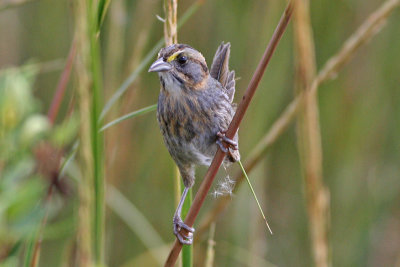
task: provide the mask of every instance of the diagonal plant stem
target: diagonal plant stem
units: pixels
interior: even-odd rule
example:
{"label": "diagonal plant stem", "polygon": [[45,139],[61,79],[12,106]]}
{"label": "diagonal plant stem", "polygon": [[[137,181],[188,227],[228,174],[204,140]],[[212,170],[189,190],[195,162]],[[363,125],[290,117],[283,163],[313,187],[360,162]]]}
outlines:
{"label": "diagonal plant stem", "polygon": [[376,11],[372,13],[356,31],[343,45],[340,51],[334,56],[329,59],[321,70],[316,78],[313,82],[310,89],[311,92],[317,91],[318,87],[323,81],[334,78],[336,74],[340,69],[344,65],[349,61],[356,51],[360,47],[367,42],[382,29],[387,19],[390,15],[394,9],[400,5],[400,0],[388,0],[382,4]]}
{"label": "diagonal plant stem", "polygon": [[92,266],[93,263],[99,266],[104,264],[104,223],[105,219],[104,200],[104,157],[103,150],[104,142],[103,133],[99,132],[101,119],[99,119],[102,103],[102,89],[101,66],[100,43],[97,37],[97,15],[98,6],[96,1],[89,0],[81,1],[75,0],[76,16],[76,21],[75,25],[76,31],[77,53],[76,67],[78,79],[79,109],[81,120],[80,143],[81,165],[84,179],[82,179],[79,189],[80,204],[79,211],[78,246],[79,266]]}
{"label": "diagonal plant stem", "polygon": [[[226,133],[227,138],[231,138],[235,135],[254,94],[265,70],[272,56],[274,51],[286,28],[290,19],[293,10],[292,7],[292,2],[289,2],[284,12],[265,52],[241,101]],[[185,225],[193,226],[195,220],[206,197],[225,155],[219,147],[210,166],[202,182],[191,207],[185,219]],[[182,248],[182,244],[176,239],[174,245],[165,264],[166,267],[174,265],[179,254]]]}
{"label": "diagonal plant stem", "polygon": [[154,105],[148,106],[146,107],[132,112],[122,116],[117,119],[110,122],[103,126],[100,130],[101,131],[103,131],[110,127],[123,121],[128,119],[133,118],[138,116],[143,115],[149,112],[155,111],[157,108],[157,104],[152,104]]}
{"label": "diagonal plant stem", "polygon": [[[400,4],[400,0],[387,0],[381,7],[371,14],[357,30],[345,42],[340,50],[333,56],[329,59],[313,81],[309,90],[314,91],[318,90],[318,86],[324,82],[335,77],[337,72],[349,61],[358,48],[367,43],[373,36],[377,34],[386,20],[394,9]],[[259,163],[263,156],[279,137],[283,134],[295,117],[303,104],[304,96],[301,92],[285,109],[281,115],[272,125],[270,129],[252,151],[244,165],[245,170],[249,173]],[[230,201],[230,197],[221,197],[214,206],[214,208],[210,211],[202,221],[196,232],[196,239],[202,234],[225,208]],[[244,175],[239,171],[235,176],[236,186],[234,190],[238,190],[237,189],[244,179]]]}
{"label": "diagonal plant stem", "polygon": [[247,181],[247,183],[253,195],[258,207],[264,221],[265,222],[268,229],[271,235],[273,234],[271,227],[270,227],[268,222],[257,197],[253,187],[247,174],[240,160],[238,162],[243,173]]}

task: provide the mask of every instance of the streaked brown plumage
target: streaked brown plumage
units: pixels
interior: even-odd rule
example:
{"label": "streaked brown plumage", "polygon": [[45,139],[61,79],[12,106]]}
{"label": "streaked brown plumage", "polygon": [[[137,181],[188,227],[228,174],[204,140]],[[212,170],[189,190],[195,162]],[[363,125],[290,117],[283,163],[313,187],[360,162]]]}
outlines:
{"label": "streaked brown plumage", "polygon": [[[152,65],[148,71],[159,72],[161,87],[158,103],[157,119],[166,145],[169,152],[179,168],[185,187],[182,197],[174,216],[174,233],[182,244],[191,244],[194,229],[184,224],[180,217],[181,207],[189,188],[193,186],[195,177],[195,165],[209,165],[217,150],[217,144],[227,153],[226,162],[236,162],[240,157],[237,145],[238,135],[236,134],[233,140],[227,139],[224,135],[234,115],[235,107],[232,103],[235,90],[235,71],[229,71],[230,44],[221,43],[215,55],[209,72],[204,58],[200,52],[185,44],[175,44],[162,49],[159,53],[158,58]],[[181,227],[187,229],[190,235],[185,237],[180,232]],[[228,145],[228,150],[223,146],[222,142]]]}

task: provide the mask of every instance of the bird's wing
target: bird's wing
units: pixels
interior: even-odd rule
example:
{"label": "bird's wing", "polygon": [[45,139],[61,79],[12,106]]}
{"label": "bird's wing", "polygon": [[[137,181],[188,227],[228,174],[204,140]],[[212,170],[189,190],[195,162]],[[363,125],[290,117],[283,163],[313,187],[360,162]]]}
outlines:
{"label": "bird's wing", "polygon": [[221,84],[227,91],[228,97],[232,103],[235,91],[235,71],[229,71],[230,44],[229,42],[225,44],[222,42],[218,48],[214,57],[211,67],[210,71],[210,75],[215,79],[221,83]]}

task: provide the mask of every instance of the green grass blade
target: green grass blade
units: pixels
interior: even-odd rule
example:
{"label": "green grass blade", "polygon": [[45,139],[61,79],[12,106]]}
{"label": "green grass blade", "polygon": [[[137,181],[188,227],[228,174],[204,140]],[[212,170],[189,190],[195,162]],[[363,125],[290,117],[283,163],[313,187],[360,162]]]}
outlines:
{"label": "green grass blade", "polygon": [[[38,263],[37,261],[38,259],[36,254],[35,256],[35,248],[38,241],[41,228],[41,222],[46,214],[42,213],[40,219],[35,227],[35,229],[28,237],[25,243],[25,250],[24,263],[23,267],[36,267]],[[40,207],[36,207],[36,209],[40,209]]]}
{"label": "green grass blade", "polygon": [[[158,51],[162,48],[165,43],[164,38],[161,38],[151,50],[147,54],[140,64],[122,84],[107,102],[104,107],[100,115],[99,120],[103,119],[104,117],[119,98],[125,93],[128,88],[135,80],[138,76],[150,63],[154,58]],[[198,8],[201,4],[201,1],[197,1],[190,7],[187,10],[182,16],[182,18],[178,20],[178,28],[184,25],[185,22],[196,12]]]}
{"label": "green grass blade", "polygon": [[108,8],[111,1],[112,0],[100,0],[98,5],[97,18],[97,25],[96,34],[98,35],[100,31],[101,26],[103,22]]}
{"label": "green grass blade", "polygon": [[32,237],[27,241],[26,246],[25,256],[24,263],[23,267],[30,267],[31,262],[32,260],[34,247],[35,243],[35,239]]}
{"label": "green grass blade", "polygon": [[11,258],[9,257],[17,256],[17,255],[19,251],[23,245],[23,242],[21,238],[20,240],[16,241],[16,242],[12,247],[7,255],[6,255],[4,259]]}
{"label": "green grass blade", "polygon": [[72,147],[71,151],[70,151],[65,159],[62,164],[59,173],[59,178],[63,178],[66,173],[66,170],[72,163],[76,155],[79,145],[79,141],[75,141],[75,142]]}
{"label": "green grass blade", "polygon": [[[192,267],[193,265],[193,245],[187,246],[189,245],[184,245],[182,249],[182,267]],[[182,218],[185,218],[192,204],[192,189],[190,189],[186,197],[186,199],[183,205],[182,210]],[[182,190],[185,188],[183,184],[183,182],[181,186]]]}
{"label": "green grass blade", "polygon": [[157,104],[152,104],[154,105],[149,106],[133,112],[129,113],[118,118],[108,123],[101,128],[100,131],[103,131],[112,126],[121,122],[125,120],[139,116],[156,110],[157,108]]}
{"label": "green grass blade", "polygon": [[238,162],[243,173],[246,179],[250,189],[251,190],[255,200],[261,213],[264,220],[267,226],[270,233],[273,234],[273,233],[264,214],[260,204],[253,188],[245,170],[240,160]]}
{"label": "green grass blade", "polygon": [[94,168],[94,197],[95,201],[94,210],[94,247],[95,263],[100,266],[104,261],[104,220],[105,222],[104,213],[104,157],[103,152],[104,140],[103,133],[99,131],[101,120],[99,116],[103,102],[102,96],[103,90],[102,85],[101,64],[100,43],[97,37],[97,20],[96,13],[92,12],[96,9],[93,2],[89,0],[89,5],[87,17],[89,18],[90,50],[90,71],[92,75],[92,81],[91,118],[91,133],[92,153]]}

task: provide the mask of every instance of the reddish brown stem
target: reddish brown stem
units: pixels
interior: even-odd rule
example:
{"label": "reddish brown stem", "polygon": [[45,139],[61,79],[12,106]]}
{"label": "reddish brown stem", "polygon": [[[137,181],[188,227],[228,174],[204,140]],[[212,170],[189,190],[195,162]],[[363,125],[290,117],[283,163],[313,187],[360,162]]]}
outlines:
{"label": "reddish brown stem", "polygon": [[50,108],[48,112],[48,118],[51,124],[54,124],[56,118],[63,98],[65,94],[66,89],[70,76],[73,64],[74,59],[76,55],[76,46],[75,41],[73,41],[70,49],[66,64],[59,80],[56,91],[53,98]]}
{"label": "reddish brown stem", "polygon": [[[273,53],[287,26],[293,11],[292,1],[290,1],[285,10],[259,64],[251,80],[228,129],[225,135],[229,138],[232,139],[237,131],[246,111],[255,92]],[[189,226],[193,226],[195,220],[206,197],[215,177],[224,158],[225,154],[218,148],[213,160],[194,199],[193,203],[185,219],[185,223]],[[173,247],[164,266],[169,267],[174,266],[177,259],[182,248],[182,244],[176,239]]]}

